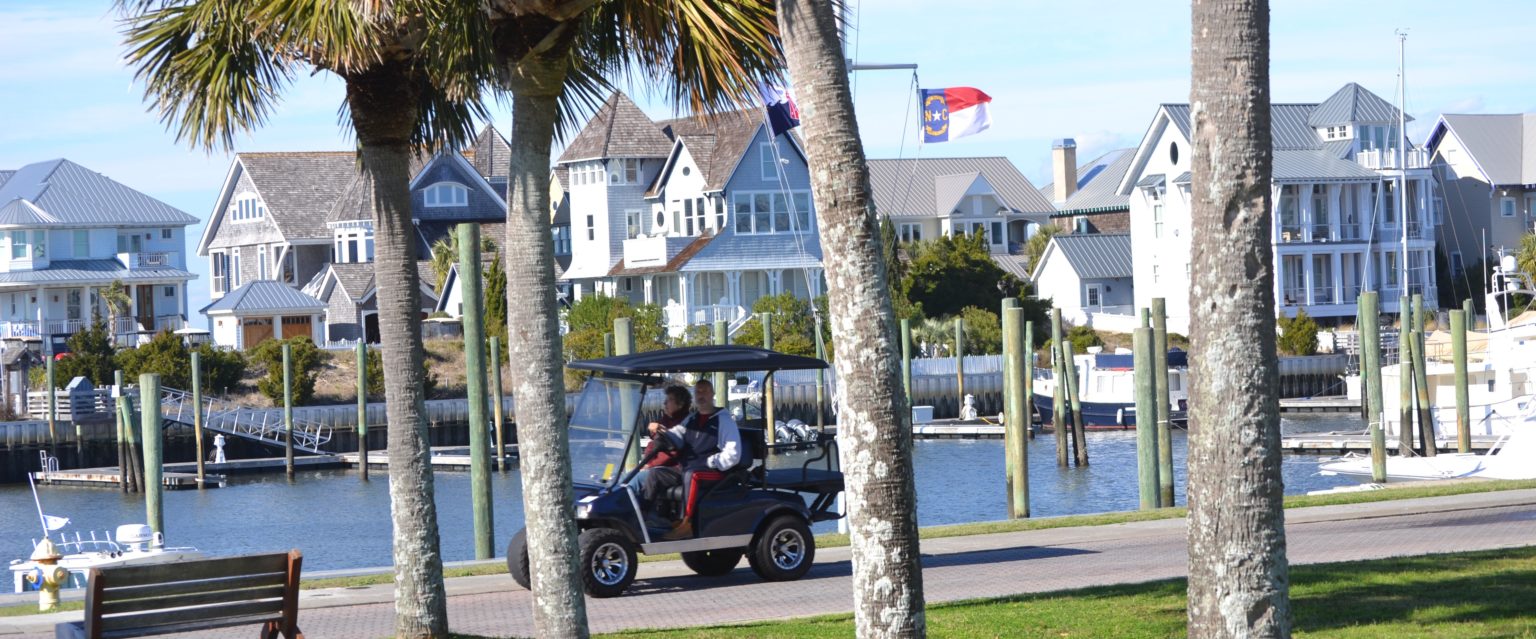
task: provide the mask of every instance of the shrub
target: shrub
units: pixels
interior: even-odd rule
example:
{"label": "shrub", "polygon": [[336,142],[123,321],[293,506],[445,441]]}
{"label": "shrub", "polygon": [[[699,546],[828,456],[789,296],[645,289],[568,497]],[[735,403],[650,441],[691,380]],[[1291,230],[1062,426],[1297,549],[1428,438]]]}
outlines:
{"label": "shrub", "polygon": [[773,350],[794,355],[815,356],[815,321],[812,302],[787,293],[763,297],[754,302],[752,309],[754,316],[743,323],[731,343],[753,346],[763,346],[763,332],[758,313],[769,313],[773,340]]}
{"label": "shrub", "polygon": [[162,387],[190,390],[191,384],[190,352],[180,337],[167,330],[158,333],[149,341],[134,348],[123,349],[116,356],[117,366],[122,369],[126,380],[134,384],[142,373],[159,374]]}
{"label": "shrub", "polygon": [[266,368],[267,374],[257,384],[259,391],[276,405],[281,405],[283,400],[282,344],[290,344],[292,351],[293,378],[292,383],[293,400],[295,405],[304,405],[313,398],[317,373],[327,355],[317,347],[309,337],[300,335],[284,340],[271,339],[263,342],[251,352],[250,358]]}
{"label": "shrub", "polygon": [[203,343],[191,350],[199,354],[205,393],[216,394],[227,394],[229,390],[238,387],[245,374],[248,364],[245,355],[237,350],[221,348],[209,343]]}
{"label": "shrub", "polygon": [[966,307],[961,314],[964,330],[965,353],[977,355],[1002,353],[1002,329],[998,314],[976,307]]}
{"label": "shrub", "polygon": [[[67,385],[74,377],[83,376],[90,380],[97,387],[108,386],[114,382],[114,372],[117,368],[115,357],[115,349],[112,345],[104,322],[96,321],[88,328],[70,336],[66,342],[69,352],[55,361],[55,383],[61,388]],[[39,388],[45,385],[40,383]]]}
{"label": "shrub", "polygon": [[365,389],[369,398],[383,398],[385,390],[383,368],[381,351],[376,348],[366,350],[365,361],[365,372],[366,384]]}
{"label": "shrub", "polygon": [[1085,326],[1072,326],[1067,331],[1065,336],[1071,345],[1074,353],[1086,353],[1089,347],[1099,346],[1103,346],[1103,341],[1099,336],[1092,328]]}
{"label": "shrub", "polygon": [[1303,309],[1298,309],[1297,314],[1294,318],[1288,318],[1282,313],[1277,322],[1279,328],[1281,332],[1277,339],[1277,344],[1280,354],[1298,356],[1316,355],[1318,349],[1318,342],[1317,333],[1319,329],[1318,324],[1306,314]]}

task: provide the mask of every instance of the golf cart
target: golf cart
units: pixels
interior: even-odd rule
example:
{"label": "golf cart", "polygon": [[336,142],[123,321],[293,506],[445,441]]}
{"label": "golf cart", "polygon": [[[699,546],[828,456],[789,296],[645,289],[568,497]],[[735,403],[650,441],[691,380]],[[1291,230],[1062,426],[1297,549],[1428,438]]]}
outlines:
{"label": "golf cart", "polygon": [[[711,479],[700,478],[706,473],[685,473],[682,485],[655,499],[651,512],[643,511],[639,493],[626,485],[658,451],[642,454],[642,439],[671,374],[716,372],[727,373],[826,368],[824,361],[743,346],[697,346],[572,362],[568,367],[594,373],[576,399],[568,424],[575,499],[574,510],[580,533],[580,570],[586,593],[596,598],[620,595],[636,577],[638,554],[681,553],[685,565],[700,575],[719,576],[731,572],[746,554],[753,571],[767,581],[788,581],[800,578],[811,567],[815,551],[810,525],[840,517],[833,507],[843,487],[843,476],[836,468],[836,446],[831,435],[818,438],[815,454],[798,464],[774,457],[765,442],[762,419],[738,424],[743,446],[743,462]],[[520,586],[530,587],[526,529],[513,536],[506,553],[509,572]],[[692,523],[692,536],[670,541],[661,539],[672,529],[671,521],[686,519]]]}

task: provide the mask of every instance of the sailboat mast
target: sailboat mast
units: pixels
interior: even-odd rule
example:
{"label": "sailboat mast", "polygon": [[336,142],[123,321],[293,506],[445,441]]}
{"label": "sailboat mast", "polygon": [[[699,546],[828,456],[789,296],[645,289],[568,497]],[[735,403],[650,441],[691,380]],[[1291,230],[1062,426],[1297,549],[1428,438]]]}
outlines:
{"label": "sailboat mast", "polygon": [[1400,187],[1397,196],[1399,204],[1401,230],[1402,228],[1400,262],[1401,284],[1405,293],[1411,295],[1413,290],[1410,285],[1410,280],[1408,238],[1408,193],[1406,155],[1406,148],[1408,139],[1405,127],[1406,123],[1406,101],[1405,48],[1407,34],[1406,30],[1400,29],[1396,31],[1399,41],[1399,86],[1398,107],[1399,113],[1398,146]]}

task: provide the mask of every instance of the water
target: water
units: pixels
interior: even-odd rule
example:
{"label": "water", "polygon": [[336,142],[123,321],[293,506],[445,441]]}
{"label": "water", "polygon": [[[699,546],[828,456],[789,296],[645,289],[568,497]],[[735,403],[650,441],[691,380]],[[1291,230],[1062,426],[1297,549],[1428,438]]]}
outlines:
{"label": "water", "polygon": [[[188,490],[164,492],[166,536],[170,545],[191,545],[216,556],[301,548],[307,569],[322,570],[380,566],[391,564],[391,532],[387,474],[376,470],[370,483],[361,482],[354,470],[303,472],[292,485],[280,474],[231,477],[228,487],[204,491]],[[914,446],[919,522],[925,526],[996,520],[1006,517],[1003,447],[1000,440],[918,440]],[[1085,468],[1057,468],[1053,435],[1038,436],[1030,445],[1031,509],[1035,517],[1137,509],[1135,438],[1134,432],[1095,432],[1087,435],[1091,465]],[[41,487],[45,513],[72,518],[67,531],[104,531],[145,518],[141,497],[98,488]],[[445,561],[473,560],[469,475],[462,472],[438,472],[434,489]],[[22,558],[30,552],[29,542],[41,533],[27,485],[0,485],[0,559]],[[503,545],[522,525],[520,475],[492,473],[498,556],[504,553]],[[1354,483],[1347,479],[1315,475],[1317,457],[1286,455],[1282,469],[1286,495]],[[1286,433],[1359,428],[1357,419],[1314,418],[1286,421]],[[1184,504],[1185,433],[1174,431],[1175,484],[1178,504]],[[817,532],[834,530],[835,522],[818,524]]]}

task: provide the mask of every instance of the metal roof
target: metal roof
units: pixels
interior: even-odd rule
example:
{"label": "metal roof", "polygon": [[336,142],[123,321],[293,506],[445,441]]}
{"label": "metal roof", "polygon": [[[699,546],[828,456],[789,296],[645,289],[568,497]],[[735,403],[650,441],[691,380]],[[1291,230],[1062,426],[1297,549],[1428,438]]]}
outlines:
{"label": "metal roof", "polygon": [[151,268],[127,269],[116,258],[82,260],[52,260],[47,268],[36,270],[18,270],[0,273],[0,284],[39,284],[81,282],[107,283],[117,279],[126,283],[173,280],[190,280],[197,276],[185,270],[174,268]]}
{"label": "metal roof", "polygon": [[[1311,149],[1322,148],[1322,141],[1312,126],[1307,123],[1308,117],[1318,105],[1301,103],[1273,103],[1271,107],[1271,128],[1273,148],[1277,150],[1284,149]],[[1187,140],[1193,140],[1189,104],[1164,104],[1160,107],[1166,112],[1170,120]]]}
{"label": "metal roof", "polygon": [[[1056,234],[1050,241],[1082,279],[1132,278],[1132,242],[1129,234],[1072,234]],[[1042,267],[1051,252],[1049,246],[1041,261]]]}
{"label": "metal roof", "polygon": [[696,254],[678,269],[685,272],[799,268],[819,268],[822,254],[818,233],[797,233],[740,234],[727,230],[700,248]]}
{"label": "metal roof", "polygon": [[972,171],[953,175],[941,175],[934,179],[935,195],[933,214],[937,216],[944,216],[950,213],[980,176],[979,172]]}
{"label": "metal roof", "polygon": [[1273,181],[1291,181],[1313,179],[1360,179],[1379,180],[1381,175],[1353,161],[1340,159],[1320,150],[1275,150],[1273,154]]}
{"label": "metal roof", "polygon": [[1129,209],[1129,195],[1121,195],[1117,193],[1119,184],[1131,164],[1135,149],[1127,148],[1109,152],[1090,164],[1088,170],[1079,172],[1079,189],[1059,207],[1062,212],[1091,210],[1098,211],[1117,208]]}
{"label": "metal roof", "polygon": [[1016,212],[1046,214],[1056,211],[1049,199],[1041,194],[1006,157],[968,157],[964,158],[877,159],[868,160],[871,189],[878,213],[895,218],[933,216],[940,191],[937,178],[975,172],[985,178],[1000,200]]}
{"label": "metal roof", "polygon": [[1151,174],[1144,177],[1135,184],[1136,188],[1144,188],[1162,186],[1165,182],[1165,174]]}
{"label": "metal roof", "polygon": [[1004,271],[1023,281],[1027,281],[1031,279],[1031,275],[1027,268],[1029,256],[1020,254],[992,254],[993,261]]}
{"label": "metal roof", "polygon": [[1181,185],[1190,184],[1192,181],[1192,174],[1189,170],[1181,173],[1172,180],[1172,183],[1176,185]]}
{"label": "metal roof", "polygon": [[[1307,118],[1307,124],[1312,127],[1319,127],[1344,124],[1365,123],[1394,123],[1398,121],[1399,113],[1398,109],[1390,103],[1356,83],[1349,82],[1313,110]],[[1413,117],[1406,117],[1407,121],[1412,121]]]}
{"label": "metal roof", "polygon": [[34,227],[59,224],[59,220],[38,208],[27,200],[18,198],[0,206],[0,226],[19,226]]}
{"label": "metal roof", "polygon": [[213,313],[227,313],[240,315],[261,314],[310,314],[323,312],[327,307],[320,300],[280,282],[267,280],[259,280],[244,284],[199,311],[206,314]]}
{"label": "metal roof", "polygon": [[8,181],[10,177],[17,172],[14,170],[0,170],[0,186],[2,186]]}
{"label": "metal roof", "polygon": [[1429,145],[1438,149],[1439,143],[1447,129],[1453,133],[1492,185],[1513,185],[1536,184],[1536,113],[1520,114],[1443,114],[1430,138]]}
{"label": "metal roof", "polygon": [[25,199],[55,221],[51,224],[78,226],[119,226],[140,225],[185,226],[198,223],[198,219],[160,201],[66,159],[56,159],[27,165],[15,171],[0,187],[0,203],[7,204],[18,199]]}

